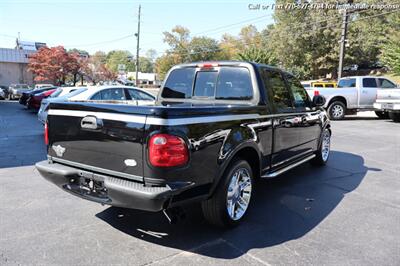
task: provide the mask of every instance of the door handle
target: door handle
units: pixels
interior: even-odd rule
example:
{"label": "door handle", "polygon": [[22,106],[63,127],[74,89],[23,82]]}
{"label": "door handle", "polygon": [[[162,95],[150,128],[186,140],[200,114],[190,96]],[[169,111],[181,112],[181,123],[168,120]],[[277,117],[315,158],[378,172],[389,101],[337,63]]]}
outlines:
{"label": "door handle", "polygon": [[94,116],[85,116],[81,121],[81,128],[85,129],[89,129],[94,130],[98,129],[102,127],[102,121],[98,119]]}

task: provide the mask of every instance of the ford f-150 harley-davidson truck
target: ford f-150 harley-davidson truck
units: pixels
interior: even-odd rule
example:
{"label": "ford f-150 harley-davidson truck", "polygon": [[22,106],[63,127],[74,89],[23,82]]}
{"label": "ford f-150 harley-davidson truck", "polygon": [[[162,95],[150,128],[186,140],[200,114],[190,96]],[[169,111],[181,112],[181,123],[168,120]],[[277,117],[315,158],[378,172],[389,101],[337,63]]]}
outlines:
{"label": "ford f-150 harley-davidson truck", "polygon": [[48,145],[48,160],[36,163],[36,167],[41,175],[64,190],[82,198],[108,205],[152,211],[163,211],[170,219],[172,213],[186,203],[200,201],[205,218],[213,224],[221,226],[233,226],[241,221],[250,205],[257,179],[274,177],[307,161],[323,166],[329,158],[331,129],[325,110],[318,108],[326,102],[322,96],[316,96],[311,100],[302,86],[291,74],[269,66],[245,62],[213,62],[184,64],[173,67],[169,72],[153,106],[135,106],[127,104],[98,103],[94,101],[51,103],[45,128],[45,140]]}

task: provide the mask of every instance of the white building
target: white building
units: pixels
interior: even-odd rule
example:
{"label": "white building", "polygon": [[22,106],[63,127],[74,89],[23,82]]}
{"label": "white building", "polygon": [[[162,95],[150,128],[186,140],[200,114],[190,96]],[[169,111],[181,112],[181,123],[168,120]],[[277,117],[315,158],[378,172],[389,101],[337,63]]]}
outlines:
{"label": "white building", "polygon": [[[157,79],[157,74],[155,73],[146,73],[138,72],[138,78],[141,85],[152,85],[156,86],[160,85],[160,81],[158,80]],[[127,78],[132,80],[136,80],[136,72],[128,72],[127,74]]]}
{"label": "white building", "polygon": [[0,85],[4,86],[8,86],[11,84],[16,84],[16,83],[33,85],[33,74],[27,71],[28,65],[28,59],[29,55],[34,53],[37,51],[33,50],[12,49],[6,48],[0,48]]}

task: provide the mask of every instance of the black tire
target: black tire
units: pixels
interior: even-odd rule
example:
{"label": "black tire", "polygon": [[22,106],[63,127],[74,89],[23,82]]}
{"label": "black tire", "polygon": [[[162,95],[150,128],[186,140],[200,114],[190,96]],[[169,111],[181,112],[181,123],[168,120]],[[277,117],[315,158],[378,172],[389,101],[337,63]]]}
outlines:
{"label": "black tire", "polygon": [[328,108],[328,114],[330,119],[333,120],[340,120],[344,118],[346,113],[346,107],[344,103],[340,101],[336,101],[332,103],[331,103]]}
{"label": "black tire", "polygon": [[378,117],[380,119],[388,119],[389,117],[389,113],[384,111],[375,111],[375,113]]}
{"label": "black tire", "polygon": [[400,113],[390,112],[389,113],[389,118],[393,120],[395,122],[400,122]]}
{"label": "black tire", "polygon": [[[316,154],[316,157],[315,158],[311,160],[311,164],[317,166],[323,166],[327,163],[329,159],[330,147],[330,143],[331,133],[328,129],[324,129],[324,131],[321,135],[321,142],[319,146],[318,151],[314,154]],[[326,156],[324,156],[324,149],[326,149],[326,147],[324,141],[324,140],[327,136],[328,140],[328,155]]]}
{"label": "black tire", "polygon": [[[254,189],[254,178],[251,167],[247,161],[241,159],[237,159],[229,165],[221,179],[219,184],[216,188],[212,197],[202,203],[202,208],[203,214],[206,220],[210,223],[219,227],[233,227],[239,224],[245,217],[248,210],[249,206],[251,206],[251,194]],[[249,196],[248,204],[246,209],[242,215],[239,219],[234,219],[229,215],[228,210],[228,191],[230,183],[236,171],[246,169],[249,174],[250,179],[251,189]],[[238,194],[234,193],[232,197]],[[232,209],[235,210],[235,207]]]}

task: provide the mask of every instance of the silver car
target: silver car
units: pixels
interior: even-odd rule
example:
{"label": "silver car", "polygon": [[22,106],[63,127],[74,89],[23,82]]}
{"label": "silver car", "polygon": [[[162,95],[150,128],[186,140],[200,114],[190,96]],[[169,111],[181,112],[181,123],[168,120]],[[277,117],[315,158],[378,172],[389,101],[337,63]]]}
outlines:
{"label": "silver car", "polygon": [[26,84],[11,84],[8,91],[9,92],[8,97],[9,100],[18,99],[21,97],[22,93],[28,91],[32,89]]}

